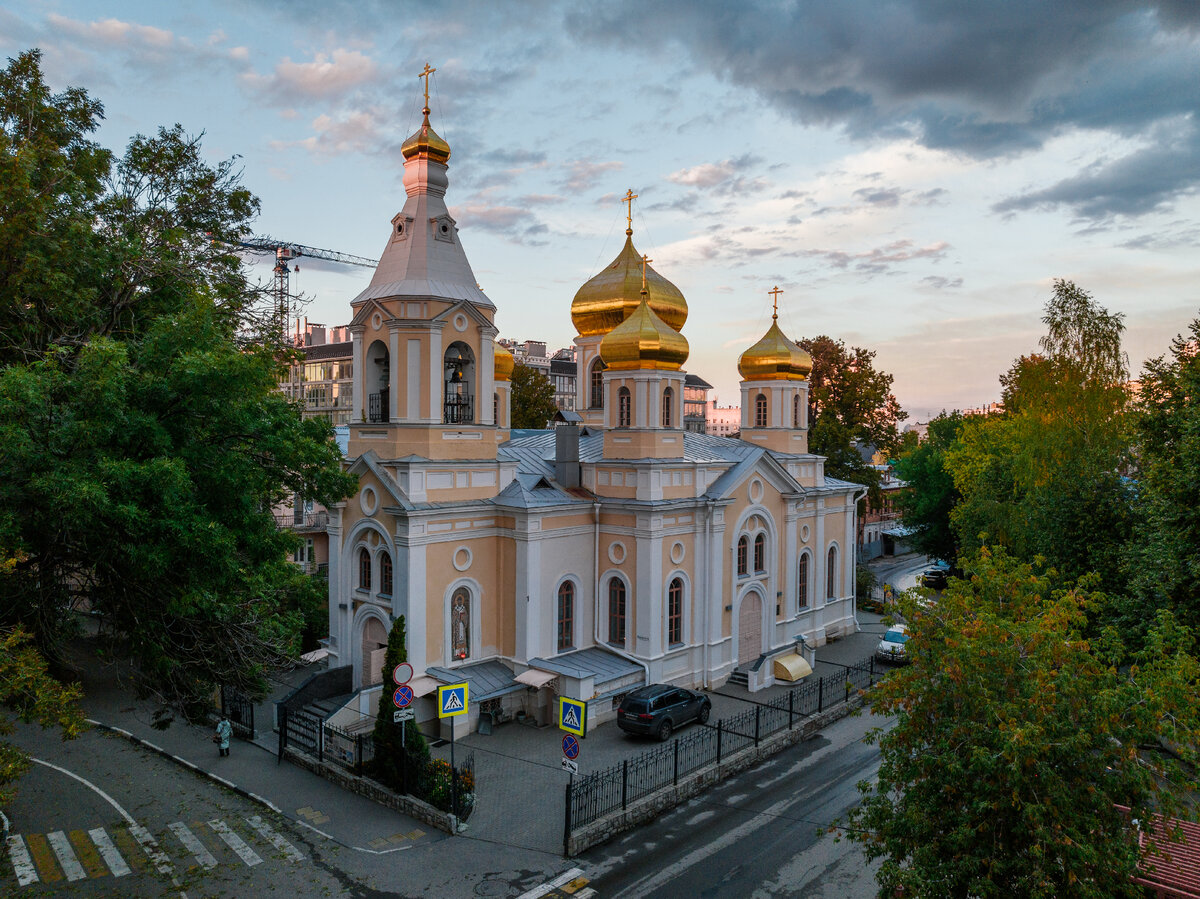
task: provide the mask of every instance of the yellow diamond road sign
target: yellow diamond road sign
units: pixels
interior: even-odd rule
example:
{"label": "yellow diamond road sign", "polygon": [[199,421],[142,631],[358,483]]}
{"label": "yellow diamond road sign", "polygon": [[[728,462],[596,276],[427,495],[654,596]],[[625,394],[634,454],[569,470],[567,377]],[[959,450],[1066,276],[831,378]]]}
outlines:
{"label": "yellow diamond road sign", "polygon": [[581,737],[586,736],[587,711],[587,705],[585,701],[563,697],[559,697],[559,727],[563,730]]}
{"label": "yellow diamond road sign", "polygon": [[456,685],[438,686],[438,710],[439,718],[451,717],[467,713],[468,699],[468,683],[461,683]]}

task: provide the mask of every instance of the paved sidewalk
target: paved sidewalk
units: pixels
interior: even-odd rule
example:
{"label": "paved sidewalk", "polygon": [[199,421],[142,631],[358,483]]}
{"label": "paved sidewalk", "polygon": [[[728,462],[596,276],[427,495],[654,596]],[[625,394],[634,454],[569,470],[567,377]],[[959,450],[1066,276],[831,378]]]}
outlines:
{"label": "paved sidewalk", "polygon": [[80,668],[84,697],[82,704],[86,715],[93,723],[139,743],[237,791],[330,840],[364,853],[385,854],[448,839],[448,835],[412,818],[341,789],[330,782],[288,762],[277,763],[270,717],[255,726],[259,733],[258,744],[234,738],[230,756],[222,758],[212,740],[212,728],[193,725],[177,717],[164,730],[153,726],[154,704],[136,699],[128,683],[122,683],[116,666],[102,664],[88,652],[82,651],[73,660]]}

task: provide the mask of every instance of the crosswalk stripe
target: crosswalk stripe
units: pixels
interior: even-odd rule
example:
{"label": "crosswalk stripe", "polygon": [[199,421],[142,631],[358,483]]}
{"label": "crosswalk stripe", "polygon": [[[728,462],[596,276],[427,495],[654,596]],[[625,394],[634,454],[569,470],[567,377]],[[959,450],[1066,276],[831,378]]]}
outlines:
{"label": "crosswalk stripe", "polygon": [[64,832],[59,830],[46,835],[48,841],[56,856],[69,882],[86,878],[87,874],[74,852]]}
{"label": "crosswalk stripe", "polygon": [[134,839],[126,827],[113,828],[113,840],[119,851],[132,869],[139,872],[144,871],[149,864],[149,860],[142,848]]}
{"label": "crosswalk stripe", "polygon": [[38,881],[38,874],[23,840],[20,835],[11,835],[6,839],[10,858],[15,873],[17,877],[19,886],[25,886]]}
{"label": "crosswalk stripe", "polygon": [[582,869],[576,867],[570,869],[552,880],[522,894],[517,899],[539,899],[583,874]]}
{"label": "crosswalk stripe", "polygon": [[106,831],[102,827],[87,831],[108,868],[114,877],[120,877],[130,874],[131,870],[123,858]]}
{"label": "crosswalk stripe", "polygon": [[68,832],[67,836],[79,860],[86,872],[88,877],[95,878],[107,876],[109,871],[100,857],[93,842],[89,839],[87,833],[81,829]]}
{"label": "crosswalk stripe", "polygon": [[61,880],[63,876],[56,862],[53,854],[45,837],[40,834],[27,834],[26,839],[30,853],[43,882],[55,882]]}
{"label": "crosswalk stripe", "polygon": [[250,826],[271,843],[290,861],[295,862],[303,861],[305,856],[257,815],[246,819]]}
{"label": "crosswalk stripe", "polygon": [[137,824],[130,824],[127,829],[141,845],[146,854],[154,863],[159,872],[167,876],[173,876],[174,868],[168,856],[163,853],[154,839],[145,828]]}
{"label": "crosswalk stripe", "polygon": [[207,869],[211,869],[217,865],[217,860],[192,832],[181,822],[172,822],[167,826],[175,835],[188,851],[192,853],[198,863]]}
{"label": "crosswalk stripe", "polygon": [[208,826],[214,830],[239,856],[247,866],[252,867],[262,862],[261,857],[221,820],[213,820],[208,822]]}

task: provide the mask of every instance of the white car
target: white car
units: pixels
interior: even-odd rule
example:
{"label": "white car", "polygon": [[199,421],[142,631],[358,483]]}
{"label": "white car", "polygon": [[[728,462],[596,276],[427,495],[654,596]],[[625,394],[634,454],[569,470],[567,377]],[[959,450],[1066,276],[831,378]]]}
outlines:
{"label": "white car", "polygon": [[895,664],[907,663],[906,644],[909,638],[906,626],[902,624],[896,624],[889,627],[876,649],[875,658],[880,661]]}

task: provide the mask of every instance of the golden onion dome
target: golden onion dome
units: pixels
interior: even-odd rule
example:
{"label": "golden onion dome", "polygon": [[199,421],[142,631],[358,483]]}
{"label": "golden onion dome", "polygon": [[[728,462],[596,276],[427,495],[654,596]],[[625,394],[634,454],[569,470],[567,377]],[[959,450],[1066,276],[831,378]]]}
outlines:
{"label": "golden onion dome", "polygon": [[811,355],[786,337],[777,325],[777,316],[773,316],[772,325],[762,339],[744,352],[739,358],[738,369],[743,379],[749,381],[772,380],[805,380],[812,371],[813,363]]}
{"label": "golden onion dome", "polygon": [[410,159],[418,155],[425,155],[435,161],[446,164],[451,154],[450,146],[431,127],[429,119],[430,108],[426,106],[423,111],[424,118],[421,127],[402,144],[401,151],[404,159]]}
{"label": "golden onion dome", "polygon": [[610,370],[625,370],[648,369],[678,371],[689,356],[689,346],[685,337],[665,323],[649,305],[646,293],[642,293],[640,302],[631,315],[607,334],[600,343],[600,356]]}
{"label": "golden onion dome", "polygon": [[[632,230],[626,230],[627,238],[624,247],[612,263],[584,284],[576,293],[571,308],[572,321],[580,336],[606,335],[628,318],[639,305],[643,279],[643,260],[632,245]],[[681,330],[687,318],[688,310],[686,300],[678,288],[647,265],[645,271],[646,286],[649,296],[649,306],[663,322],[676,332]]]}
{"label": "golden onion dome", "polygon": [[515,359],[512,353],[500,344],[494,342],[494,380],[498,382],[507,382],[511,380],[511,376],[515,366]]}

